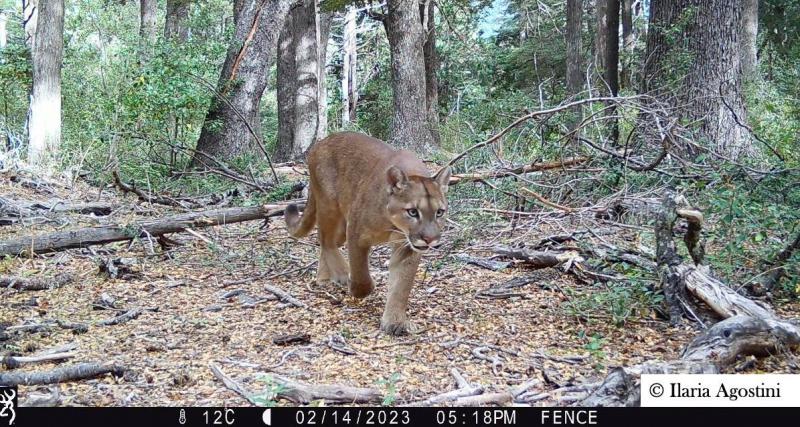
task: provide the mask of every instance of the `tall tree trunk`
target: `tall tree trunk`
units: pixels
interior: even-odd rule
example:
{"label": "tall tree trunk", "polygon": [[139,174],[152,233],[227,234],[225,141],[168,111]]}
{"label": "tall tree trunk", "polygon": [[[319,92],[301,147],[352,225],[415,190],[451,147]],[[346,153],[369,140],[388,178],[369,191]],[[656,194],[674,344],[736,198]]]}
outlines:
{"label": "tall tree trunk", "polygon": [[622,28],[623,50],[625,53],[625,59],[623,62],[620,78],[622,87],[630,88],[632,80],[632,58],[635,45],[633,22],[633,6],[634,0],[622,0],[622,10],[621,14]]}
{"label": "tall tree trunk", "polygon": [[583,13],[582,0],[567,0],[566,35],[566,50],[567,60],[566,67],[567,89],[569,94],[572,95],[579,93],[583,85],[583,74],[582,27],[582,15]]}
{"label": "tall tree trunk", "polygon": [[436,146],[440,144],[439,121],[438,90],[438,78],[437,73],[439,64],[438,57],[436,50],[435,5],[433,0],[423,0],[420,4],[421,19],[425,33],[425,41],[423,47],[425,66],[426,101],[428,124],[433,141]]}
{"label": "tall tree trunk", "polygon": [[601,86],[601,92],[605,93],[609,93],[614,96],[618,95],[619,85],[618,69],[619,55],[619,26],[620,0],[597,0],[598,25],[596,38],[597,42],[597,64],[602,74],[604,83]]}
{"label": "tall tree trunk", "polygon": [[318,32],[317,44],[318,48],[318,122],[316,140],[318,141],[325,138],[328,134],[327,101],[327,51],[330,34],[331,22],[332,13],[328,12],[324,12],[320,10],[319,4],[317,4],[317,10],[318,16],[317,20]]}
{"label": "tall tree trunk", "polygon": [[[255,144],[250,127],[260,140],[259,108],[262,95],[267,83],[267,74],[271,65],[275,63],[279,33],[290,7],[290,0],[234,0],[235,33],[229,47],[217,86],[217,93],[207,114],[197,145],[197,150],[222,160],[229,160],[245,153],[261,155]],[[204,157],[197,153],[192,162],[193,166],[203,166]]]}
{"label": "tall tree trunk", "polygon": [[293,155],[294,159],[300,159],[305,152],[316,140],[319,114],[318,103],[319,88],[318,84],[319,60],[317,45],[317,34],[316,9],[314,0],[305,0],[303,5],[297,8],[297,13],[294,17],[295,39],[295,78],[296,76],[294,111]]}
{"label": "tall tree trunk", "polygon": [[757,153],[745,129],[737,124],[731,109],[742,122],[746,121],[746,112],[741,90],[741,64],[739,52],[739,40],[741,32],[741,4],[739,0],[652,0],[650,7],[650,27],[648,33],[646,60],[644,67],[645,89],[654,95],[681,107],[678,111],[686,122],[697,123],[699,141],[733,158]]}
{"label": "tall tree trunk", "polygon": [[33,84],[29,110],[28,125],[29,144],[28,159],[31,164],[46,166],[57,155],[61,141],[61,72],[63,52],[64,0],[48,0],[40,2],[32,52],[33,72]]}
{"label": "tall tree trunk", "polygon": [[37,27],[38,13],[39,11],[37,6],[38,0],[22,0],[22,6],[23,28],[25,36],[25,43],[28,48],[32,50],[35,37],[35,32]]}
{"label": "tall tree trunk", "polygon": [[743,9],[742,12],[742,28],[740,42],[740,53],[742,73],[747,80],[756,76],[758,66],[757,53],[758,13],[759,4],[758,0],[742,0]]}
{"label": "tall tree trunk", "polygon": [[428,128],[425,87],[425,64],[423,50],[424,36],[416,0],[388,0],[388,14],[384,20],[391,53],[393,100],[394,111],[389,142],[396,146],[420,152],[427,151],[433,144],[433,138]]}
{"label": "tall tree trunk", "polygon": [[290,161],[293,155],[294,127],[294,110],[296,75],[295,67],[294,18],[298,9],[294,9],[287,15],[279,36],[278,49],[276,85],[277,111],[278,120],[277,143],[275,157],[276,161]]}
{"label": "tall tree trunk", "polygon": [[139,33],[142,46],[142,54],[147,57],[152,50],[157,38],[157,28],[156,21],[158,1],[156,0],[140,0],[140,22]]}
{"label": "tall tree trunk", "polygon": [[[583,84],[583,61],[582,38],[582,30],[583,0],[567,0],[566,21],[566,77],[567,91],[570,96],[575,95],[581,92]],[[568,121],[568,127],[571,132],[582,120],[581,107],[576,107],[572,113]],[[572,141],[576,141],[579,135],[573,135]]]}
{"label": "tall tree trunk", "polygon": [[358,100],[357,71],[357,14],[355,6],[349,6],[346,13],[343,31],[343,39],[342,46],[343,52],[342,87],[341,91],[342,95],[342,126],[345,127],[356,118],[356,108]]}
{"label": "tall tree trunk", "polygon": [[5,12],[0,12],[0,49],[6,48],[7,43],[7,17]]}
{"label": "tall tree trunk", "polygon": [[188,39],[189,35],[189,31],[186,20],[188,20],[191,0],[167,0],[165,27],[165,39],[181,43],[185,43]]}

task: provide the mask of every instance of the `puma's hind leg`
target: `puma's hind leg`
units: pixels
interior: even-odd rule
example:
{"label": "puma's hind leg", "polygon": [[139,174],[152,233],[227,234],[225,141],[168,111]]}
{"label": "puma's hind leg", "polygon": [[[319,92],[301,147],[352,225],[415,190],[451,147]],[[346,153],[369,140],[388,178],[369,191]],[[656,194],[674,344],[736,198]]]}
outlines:
{"label": "puma's hind leg", "polygon": [[317,279],[317,283],[323,283],[329,281],[341,285],[348,285],[350,281],[348,267],[346,262],[339,248],[344,242],[346,224],[344,218],[340,215],[338,211],[331,209],[320,209],[318,212],[317,222],[319,231],[320,251]]}

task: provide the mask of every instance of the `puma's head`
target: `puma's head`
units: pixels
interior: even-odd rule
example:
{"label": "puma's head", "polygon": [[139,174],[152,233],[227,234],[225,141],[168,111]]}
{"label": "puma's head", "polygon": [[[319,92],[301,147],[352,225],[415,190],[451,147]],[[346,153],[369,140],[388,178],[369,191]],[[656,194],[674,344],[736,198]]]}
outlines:
{"label": "puma's head", "polygon": [[442,168],[434,177],[407,176],[405,172],[396,166],[391,166],[386,173],[389,196],[387,211],[392,224],[405,235],[407,242],[413,250],[420,252],[426,251],[439,245],[447,207],[446,194],[451,173],[449,167]]}

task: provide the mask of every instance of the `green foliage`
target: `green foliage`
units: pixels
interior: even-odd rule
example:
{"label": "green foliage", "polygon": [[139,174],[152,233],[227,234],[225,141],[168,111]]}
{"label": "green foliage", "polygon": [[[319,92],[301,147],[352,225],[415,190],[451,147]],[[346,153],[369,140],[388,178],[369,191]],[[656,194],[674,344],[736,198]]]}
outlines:
{"label": "green foliage", "polygon": [[401,377],[400,372],[395,372],[389,378],[383,379],[377,381],[377,385],[381,386],[385,388],[385,394],[381,404],[384,406],[389,406],[393,405],[397,398],[397,393],[396,386]]}
{"label": "green foliage", "polygon": [[274,407],[277,403],[276,398],[278,394],[285,390],[285,386],[276,383],[271,375],[257,375],[257,380],[266,384],[266,389],[261,393],[248,398],[254,405],[264,407]]}

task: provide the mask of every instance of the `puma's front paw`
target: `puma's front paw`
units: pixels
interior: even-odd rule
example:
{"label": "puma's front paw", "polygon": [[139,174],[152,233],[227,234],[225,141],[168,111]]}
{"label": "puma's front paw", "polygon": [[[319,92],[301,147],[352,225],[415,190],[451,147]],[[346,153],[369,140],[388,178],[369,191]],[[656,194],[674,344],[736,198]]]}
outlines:
{"label": "puma's front paw", "polygon": [[398,336],[409,334],[414,334],[419,331],[414,324],[408,320],[397,321],[389,322],[384,319],[381,323],[381,330],[389,335]]}
{"label": "puma's front paw", "polygon": [[364,298],[371,294],[374,291],[375,287],[374,281],[371,280],[367,282],[359,282],[351,281],[349,289],[352,296],[356,298]]}

